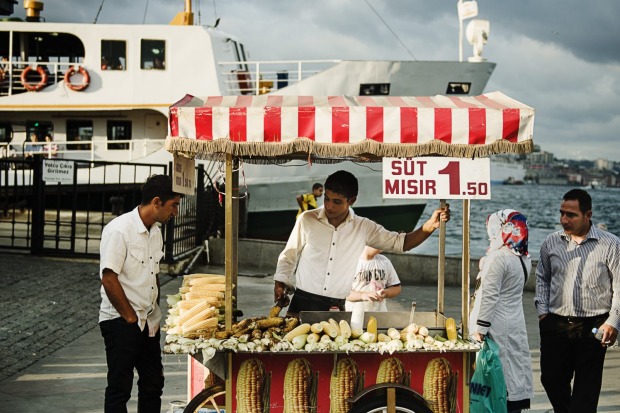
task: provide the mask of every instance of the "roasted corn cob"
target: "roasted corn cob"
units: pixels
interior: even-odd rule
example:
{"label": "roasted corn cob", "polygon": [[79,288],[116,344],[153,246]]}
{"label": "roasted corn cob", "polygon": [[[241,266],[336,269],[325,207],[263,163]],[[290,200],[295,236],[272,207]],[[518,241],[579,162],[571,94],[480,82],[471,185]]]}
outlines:
{"label": "roasted corn cob", "polygon": [[237,413],[263,413],[263,399],[265,372],[264,366],[260,360],[256,359],[247,359],[240,365],[237,377],[236,387],[237,409]]}
{"label": "roasted corn cob", "polygon": [[432,359],[428,364],[424,375],[423,392],[424,398],[428,401],[431,408],[434,413],[452,413],[451,407],[455,396],[453,391],[457,388],[452,384],[455,379],[449,362],[443,357]]}
{"label": "roasted corn cob", "polygon": [[315,411],[313,403],[311,399],[311,370],[309,361],[303,358],[293,359],[288,365],[285,373],[284,388],[284,413],[309,413]]}
{"label": "roasted corn cob", "polygon": [[380,365],[377,373],[376,384],[385,383],[389,383],[402,384],[405,374],[403,363],[398,358],[392,357],[383,360]]}
{"label": "roasted corn cob", "polygon": [[346,400],[353,396],[361,387],[361,377],[357,365],[353,359],[349,358],[343,358],[338,361],[335,369],[331,376],[330,385],[330,413],[344,413],[348,412],[350,408],[350,403]]}

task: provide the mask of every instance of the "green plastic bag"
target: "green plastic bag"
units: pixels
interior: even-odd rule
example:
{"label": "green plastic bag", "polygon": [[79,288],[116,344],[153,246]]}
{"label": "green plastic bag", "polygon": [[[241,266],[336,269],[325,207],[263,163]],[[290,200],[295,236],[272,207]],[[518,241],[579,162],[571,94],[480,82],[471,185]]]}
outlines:
{"label": "green plastic bag", "polygon": [[470,413],[507,413],[507,391],[503,372],[503,368],[499,356],[499,346],[491,339],[487,337],[484,342],[483,346],[476,358],[476,368],[470,384]]}

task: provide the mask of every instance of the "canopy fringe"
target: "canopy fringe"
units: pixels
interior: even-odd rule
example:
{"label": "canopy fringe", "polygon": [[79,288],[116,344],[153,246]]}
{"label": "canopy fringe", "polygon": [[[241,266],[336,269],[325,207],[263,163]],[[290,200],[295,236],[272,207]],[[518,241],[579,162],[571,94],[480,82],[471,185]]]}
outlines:
{"label": "canopy fringe", "polygon": [[223,154],[230,154],[245,159],[266,157],[271,158],[277,157],[291,159],[314,157],[325,158],[356,158],[361,161],[375,160],[382,157],[405,157],[444,156],[466,158],[479,158],[501,153],[524,154],[533,152],[533,140],[528,140],[516,143],[500,139],[490,144],[450,144],[436,140],[421,144],[399,144],[381,143],[371,140],[353,144],[318,143],[307,138],[299,138],[287,143],[251,142],[233,142],[228,139],[204,140],[198,140],[186,138],[168,137],[166,141],[166,149],[171,152],[175,152],[200,159],[207,159],[218,158]]}

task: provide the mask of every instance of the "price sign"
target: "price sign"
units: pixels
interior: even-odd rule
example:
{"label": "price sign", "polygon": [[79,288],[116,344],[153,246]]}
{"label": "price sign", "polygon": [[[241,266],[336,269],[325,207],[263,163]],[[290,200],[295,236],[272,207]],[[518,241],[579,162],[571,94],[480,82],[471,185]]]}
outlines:
{"label": "price sign", "polygon": [[433,157],[424,157],[422,158],[383,158],[383,198],[408,199],[491,199],[490,173],[490,158],[471,159],[467,158]]}
{"label": "price sign", "polygon": [[195,191],[195,164],[194,160],[175,154],[173,156],[173,191],[179,193],[189,195],[193,195]]}

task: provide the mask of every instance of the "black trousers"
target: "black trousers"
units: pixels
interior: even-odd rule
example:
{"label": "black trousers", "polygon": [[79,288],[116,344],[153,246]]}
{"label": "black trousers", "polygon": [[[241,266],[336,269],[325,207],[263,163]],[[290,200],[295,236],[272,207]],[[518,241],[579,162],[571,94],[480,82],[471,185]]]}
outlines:
{"label": "black trousers", "polygon": [[148,325],[141,332],[137,323],[129,324],[122,318],[104,321],[99,324],[102,335],[104,339],[108,370],[104,409],[105,413],[127,413],[127,403],[131,397],[134,374],[134,367],[138,373],[138,413],[159,413],[161,409],[161,396],[163,392],[164,380],[162,358],[160,344],[160,331],[153,337],[148,337]]}
{"label": "black trousers", "polygon": [[338,299],[319,295],[311,293],[298,289],[296,289],[289,306],[287,314],[293,314],[297,315],[301,311],[329,311],[333,307],[338,307],[340,311],[344,311],[345,299]]}
{"label": "black trousers", "polygon": [[[594,327],[599,328],[607,318],[607,314],[594,317],[587,317],[581,318],[560,316],[553,314],[549,314],[539,322],[541,354],[540,358],[541,374],[541,381],[552,405],[555,413],[596,413],[602,382],[603,367],[606,350],[591,332]],[[573,381],[571,392],[571,379]]]}

